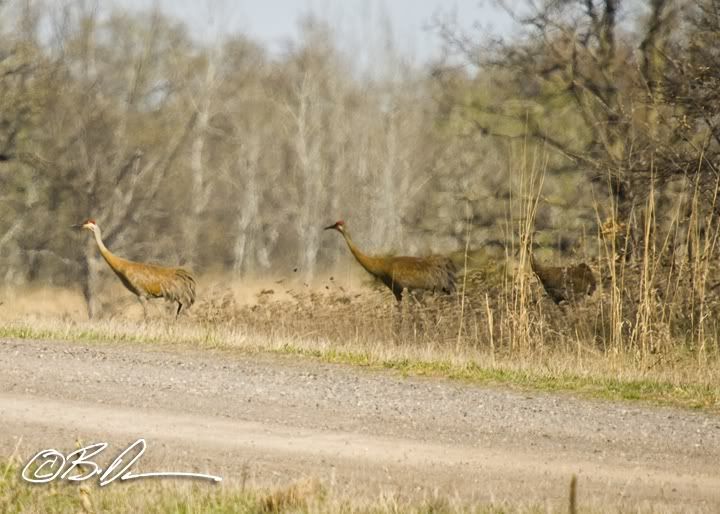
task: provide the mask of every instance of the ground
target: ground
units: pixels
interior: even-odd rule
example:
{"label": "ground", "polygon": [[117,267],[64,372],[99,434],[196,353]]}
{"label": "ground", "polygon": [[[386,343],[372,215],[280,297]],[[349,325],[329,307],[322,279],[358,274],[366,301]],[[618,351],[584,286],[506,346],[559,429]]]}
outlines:
{"label": "ground", "polygon": [[717,512],[720,507],[720,419],[714,414],[640,404],[581,399],[572,396],[479,386],[446,379],[406,377],[391,371],[368,370],[293,356],[266,355],[155,344],[93,343],[0,339],[0,447],[4,456],[16,455],[24,462],[42,448],[72,451],[76,443],[108,442],[107,462],[138,438],[146,438],[148,447],[136,471],[195,471],[223,476],[222,488],[241,484],[282,484],[305,478],[317,479],[335,494],[356,498],[381,494],[405,498],[450,497],[467,505],[475,502],[536,505],[565,511],[571,477],[577,474],[579,505],[599,509]]}

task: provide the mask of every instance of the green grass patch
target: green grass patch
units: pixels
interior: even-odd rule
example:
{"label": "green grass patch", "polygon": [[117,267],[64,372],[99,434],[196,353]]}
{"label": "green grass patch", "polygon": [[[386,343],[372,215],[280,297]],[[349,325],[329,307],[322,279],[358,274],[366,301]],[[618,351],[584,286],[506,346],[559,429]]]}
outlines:
{"label": "green grass patch", "polygon": [[629,367],[619,372],[614,368],[597,363],[589,370],[575,371],[571,360],[561,368],[553,369],[546,364],[530,362],[519,366],[511,356],[484,361],[448,356],[448,352],[420,353],[406,347],[400,349],[364,347],[357,349],[319,341],[252,335],[215,326],[161,324],[139,325],[96,322],[91,325],[64,322],[55,326],[31,326],[27,323],[0,324],[0,338],[98,342],[122,342],[136,344],[161,344],[203,349],[212,348],[217,350],[231,352],[297,355],[322,361],[368,368],[392,370],[406,376],[420,376],[461,380],[469,383],[517,388],[522,390],[571,393],[585,397],[609,400],[636,401],[715,412],[720,411],[720,386],[698,380],[666,380]]}
{"label": "green grass patch", "polygon": [[501,365],[486,366],[473,362],[458,364],[446,361],[413,360],[408,358],[375,360],[366,354],[333,351],[323,352],[317,350],[309,351],[287,345],[281,349],[283,353],[298,354],[319,359],[326,362],[356,365],[394,370],[406,376],[422,376],[462,380],[474,384],[501,386],[509,386],[526,390],[573,393],[586,397],[609,400],[640,401],[661,405],[705,410],[716,412],[720,411],[720,387],[714,387],[707,384],[678,384],[667,381],[648,379],[616,378],[608,376],[582,375],[565,372],[556,373],[539,368],[533,370],[508,368]]}

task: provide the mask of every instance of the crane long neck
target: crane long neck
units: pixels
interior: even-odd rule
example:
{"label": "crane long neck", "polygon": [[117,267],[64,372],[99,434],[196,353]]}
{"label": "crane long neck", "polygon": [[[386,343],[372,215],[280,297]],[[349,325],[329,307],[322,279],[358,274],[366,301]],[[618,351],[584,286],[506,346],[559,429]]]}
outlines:
{"label": "crane long neck", "polygon": [[382,268],[380,259],[369,256],[365,254],[355,245],[347,231],[343,229],[342,234],[351,252],[358,262],[371,274],[377,274],[383,271]]}
{"label": "crane long neck", "polygon": [[95,226],[93,230],[96,242],[101,254],[106,261],[110,266],[114,268],[115,261],[117,260],[117,257],[113,254],[109,250],[105,245],[102,239],[101,231],[99,227]]}

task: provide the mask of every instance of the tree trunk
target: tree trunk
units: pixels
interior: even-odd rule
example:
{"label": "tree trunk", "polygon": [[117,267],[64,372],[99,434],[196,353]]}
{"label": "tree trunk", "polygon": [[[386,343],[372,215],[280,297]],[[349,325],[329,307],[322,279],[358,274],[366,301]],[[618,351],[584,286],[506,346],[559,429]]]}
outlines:
{"label": "tree trunk", "polygon": [[[254,263],[250,261],[255,255],[255,248],[258,243],[258,235],[255,229],[259,222],[259,194],[257,180],[257,152],[251,149],[246,159],[242,154],[238,161],[238,171],[237,175],[242,188],[242,193],[239,198],[240,212],[237,221],[236,235],[233,253],[233,270],[236,274],[245,275],[254,271]],[[245,174],[240,173],[244,165]]]}
{"label": "tree trunk", "polygon": [[192,219],[188,226],[188,243],[190,250],[191,260],[190,265],[194,267],[198,264],[199,250],[202,246],[199,240],[202,227],[201,224],[208,201],[209,195],[203,159],[210,113],[212,97],[215,80],[215,74],[214,55],[210,55],[208,62],[204,86],[198,108],[197,124],[195,128],[195,136],[192,144],[190,161],[192,177],[191,202]]}

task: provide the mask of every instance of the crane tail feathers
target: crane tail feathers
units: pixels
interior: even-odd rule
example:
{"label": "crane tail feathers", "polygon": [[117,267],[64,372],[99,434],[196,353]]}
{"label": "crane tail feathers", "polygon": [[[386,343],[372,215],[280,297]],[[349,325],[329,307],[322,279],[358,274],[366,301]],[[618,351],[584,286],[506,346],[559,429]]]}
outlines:
{"label": "crane tail feathers", "polygon": [[183,269],[176,269],[170,279],[163,282],[161,286],[161,296],[170,301],[177,302],[185,309],[193,305],[196,298],[196,282],[194,277],[187,271]]}
{"label": "crane tail feathers", "polygon": [[456,277],[457,269],[454,263],[451,259],[445,257],[441,257],[436,264],[436,282],[435,287],[443,291],[448,294],[452,294],[456,292]]}

